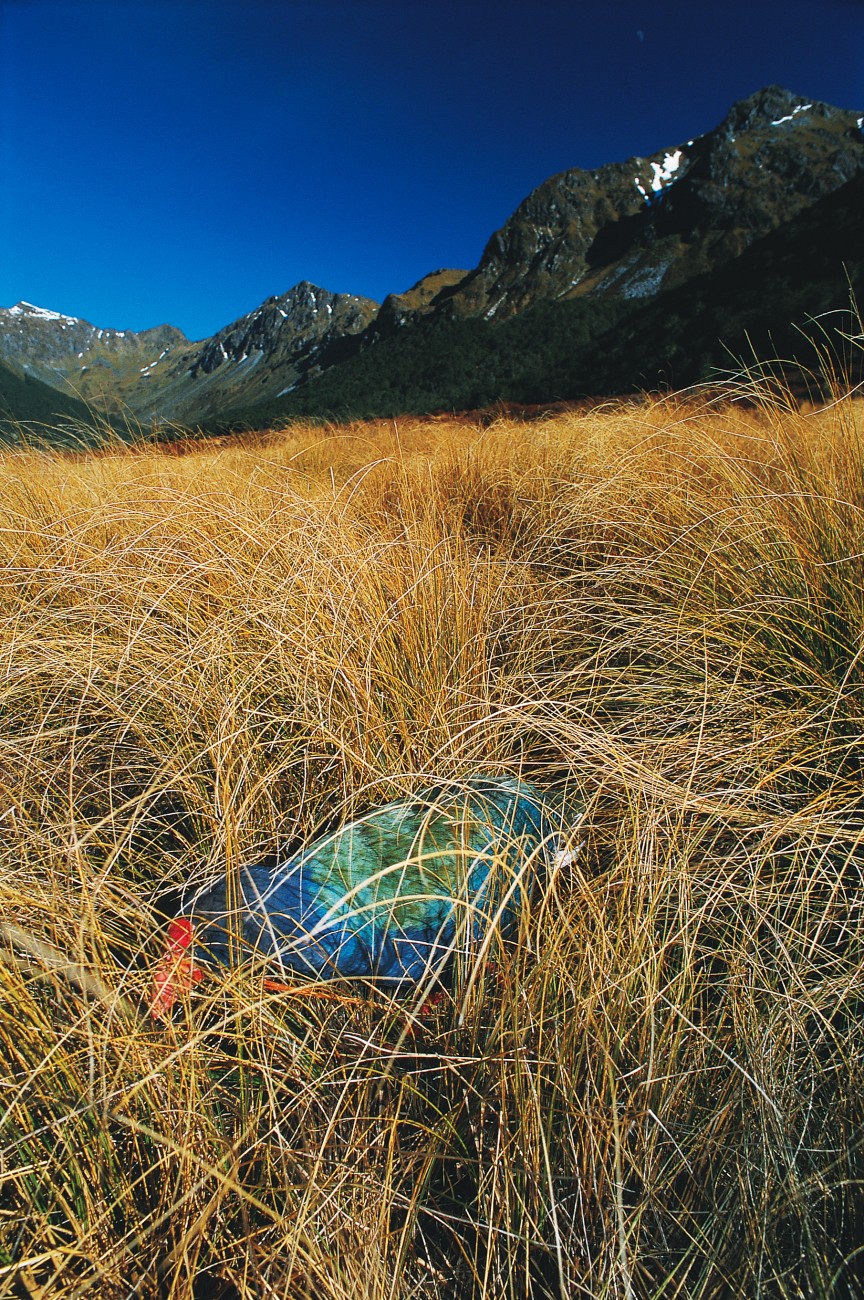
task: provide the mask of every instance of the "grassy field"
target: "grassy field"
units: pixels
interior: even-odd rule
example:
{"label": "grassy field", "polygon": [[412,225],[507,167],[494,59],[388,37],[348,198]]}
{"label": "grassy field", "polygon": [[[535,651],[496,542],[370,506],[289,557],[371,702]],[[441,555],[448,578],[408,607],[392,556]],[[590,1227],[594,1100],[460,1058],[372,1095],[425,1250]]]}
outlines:
{"label": "grassy field", "polygon": [[[389,422],[193,446],[77,455],[23,449],[0,456],[0,915],[0,1297],[387,1300],[478,1297],[844,1297],[864,1294],[864,1057],[862,943],[864,844],[864,408],[852,399],[817,412],[693,399],[622,405],[525,423]],[[588,808],[577,861],[539,881],[518,941],[495,945],[495,963],[461,971],[431,1010],[345,983],[273,994],[247,968],[204,982],[168,1025],[142,1015],[165,928],[152,906],[162,888],[223,870],[439,778],[517,772],[551,790],[577,786]]]}

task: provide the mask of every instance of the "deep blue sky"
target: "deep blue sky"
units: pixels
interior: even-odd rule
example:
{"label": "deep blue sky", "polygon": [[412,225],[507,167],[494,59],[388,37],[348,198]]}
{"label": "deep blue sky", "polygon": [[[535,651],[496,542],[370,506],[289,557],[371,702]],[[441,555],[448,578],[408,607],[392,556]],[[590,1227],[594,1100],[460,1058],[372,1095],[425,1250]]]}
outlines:
{"label": "deep blue sky", "polygon": [[804,96],[864,110],[864,0],[421,0],[0,0],[0,306],[22,299],[115,328],[138,329],[168,321],[201,338],[304,278],[334,289],[381,299],[440,266],[475,266],[487,239],[535,185],[565,168],[595,166],[678,143],[717,124],[733,101],[775,81]]}

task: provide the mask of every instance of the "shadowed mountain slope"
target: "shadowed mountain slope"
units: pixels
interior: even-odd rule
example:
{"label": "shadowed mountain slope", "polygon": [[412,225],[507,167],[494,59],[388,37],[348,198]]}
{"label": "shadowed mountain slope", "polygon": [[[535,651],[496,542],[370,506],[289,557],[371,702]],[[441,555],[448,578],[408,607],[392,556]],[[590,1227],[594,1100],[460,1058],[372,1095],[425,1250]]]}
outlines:
{"label": "shadowed mountain slope", "polygon": [[[346,418],[445,409],[471,409],[502,401],[533,403],[630,392],[659,386],[680,387],[703,381],[756,356],[795,359],[803,368],[820,365],[811,337],[821,349],[830,345],[821,325],[807,327],[811,318],[848,305],[850,290],[864,303],[864,174],[776,230],[751,244],[737,259],[646,302],[586,297],[537,304],[498,326],[482,318],[448,320],[432,317],[383,341],[280,401],[244,413],[248,423],[262,425],[299,416]],[[825,321],[828,330],[861,331],[849,314]],[[848,350],[840,335],[832,335],[839,362]],[[852,370],[861,354],[860,343],[851,347]]]}
{"label": "shadowed mountain slope", "polygon": [[0,361],[0,442],[17,442],[22,434],[33,435],[44,425],[53,429],[59,424],[92,424],[92,415],[84,403],[44,383],[35,377],[18,373],[10,366]]}

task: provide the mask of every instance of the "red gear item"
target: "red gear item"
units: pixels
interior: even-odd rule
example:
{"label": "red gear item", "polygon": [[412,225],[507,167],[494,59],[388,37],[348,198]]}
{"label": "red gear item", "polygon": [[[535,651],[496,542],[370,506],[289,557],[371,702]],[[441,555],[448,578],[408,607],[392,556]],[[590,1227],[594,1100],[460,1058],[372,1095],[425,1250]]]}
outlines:
{"label": "red gear item", "polygon": [[170,922],[164,953],[154,974],[150,1000],[150,1015],[153,1020],[167,1019],[176,998],[187,995],[196,983],[205,977],[205,971],[195,963],[191,950],[194,936],[194,925],[189,917],[181,917]]}

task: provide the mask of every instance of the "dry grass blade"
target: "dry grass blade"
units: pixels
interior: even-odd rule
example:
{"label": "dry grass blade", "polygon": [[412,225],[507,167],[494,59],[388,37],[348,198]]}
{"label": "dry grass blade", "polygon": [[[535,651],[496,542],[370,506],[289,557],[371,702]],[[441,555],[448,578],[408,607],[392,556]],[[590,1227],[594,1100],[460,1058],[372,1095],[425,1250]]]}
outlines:
{"label": "dry grass blade", "polygon": [[[129,1002],[112,991],[102,979],[68,958],[59,948],[38,938],[14,923],[0,923],[0,942],[8,947],[13,962],[15,951],[23,951],[37,964],[46,971],[56,973],[87,995],[97,999],[109,1010],[118,1012],[128,1019],[135,1014]],[[10,960],[10,956],[0,952],[0,960]]]}

